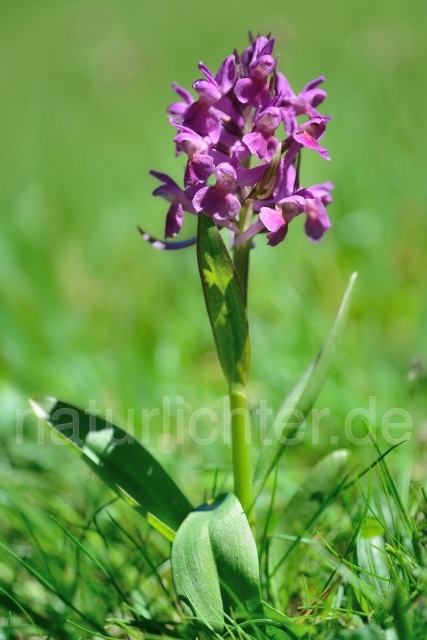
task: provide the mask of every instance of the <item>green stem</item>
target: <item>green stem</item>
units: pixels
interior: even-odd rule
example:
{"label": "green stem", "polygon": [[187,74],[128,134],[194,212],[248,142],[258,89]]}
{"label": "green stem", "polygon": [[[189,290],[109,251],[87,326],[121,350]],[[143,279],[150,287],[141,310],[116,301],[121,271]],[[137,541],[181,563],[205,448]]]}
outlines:
{"label": "green stem", "polygon": [[232,453],[234,480],[234,492],[241,503],[244,510],[248,513],[253,501],[252,470],[251,453],[251,441],[250,418],[246,390],[242,385],[235,384],[230,391],[231,426],[232,444]]}
{"label": "green stem", "polygon": [[[233,260],[235,267],[241,286],[245,304],[247,305],[248,279],[249,269],[249,259],[251,244],[251,240],[248,240],[247,242],[239,246],[233,248]],[[252,215],[252,211],[250,206],[244,204],[239,215],[239,226],[240,232],[243,232],[250,221]]]}

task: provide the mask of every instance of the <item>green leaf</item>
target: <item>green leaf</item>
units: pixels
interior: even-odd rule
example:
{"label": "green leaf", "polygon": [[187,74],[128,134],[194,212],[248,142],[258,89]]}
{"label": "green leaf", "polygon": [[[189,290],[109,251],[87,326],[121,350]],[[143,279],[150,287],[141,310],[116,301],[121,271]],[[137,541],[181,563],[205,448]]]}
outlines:
{"label": "green leaf", "polygon": [[281,408],[280,412],[286,412],[290,417],[284,424],[281,431],[281,438],[275,437],[275,428],[270,429],[269,437],[276,443],[271,447],[266,446],[262,448],[255,476],[256,491],[254,495],[258,496],[270,474],[279,461],[287,446],[286,440],[289,436],[289,427],[294,433],[299,428],[312,408],[324,384],[333,362],[337,347],[342,337],[349,311],[354,283],[358,274],[354,273],[351,277],[333,326],[324,344],[317,357],[306,372],[303,377],[287,398]]}
{"label": "green leaf", "polygon": [[290,640],[298,640],[308,633],[306,627],[296,623],[290,618],[263,600],[264,613],[266,617],[280,624]]}
{"label": "green leaf", "polygon": [[218,229],[212,220],[201,213],[198,218],[197,251],[198,265],[207,309],[214,337],[221,366],[230,388],[235,384],[246,385],[250,366],[250,344],[246,305],[239,280],[233,263]]}
{"label": "green leaf", "polygon": [[172,573],[174,585],[179,599],[187,613],[201,623],[219,633],[224,629],[224,616],[230,615],[230,609],[251,613],[263,611],[260,590],[258,559],[255,542],[241,504],[234,494],[221,494],[212,504],[204,504],[188,515],[177,532],[172,548]]}
{"label": "green leaf", "polygon": [[31,398],[30,403],[37,416],[43,420],[77,449],[83,459],[111,489],[129,501],[146,517],[149,522],[169,539],[173,539],[175,532],[193,507],[175,483],[153,456],[127,433],[122,429],[107,422],[102,418],[51,397]]}

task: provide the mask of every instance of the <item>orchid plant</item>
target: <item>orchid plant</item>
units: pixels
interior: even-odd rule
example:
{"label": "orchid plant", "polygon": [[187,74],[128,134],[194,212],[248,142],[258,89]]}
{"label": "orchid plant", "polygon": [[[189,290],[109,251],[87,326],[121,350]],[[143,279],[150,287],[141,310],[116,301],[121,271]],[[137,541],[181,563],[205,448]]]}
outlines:
{"label": "orchid plant", "polygon": [[[304,187],[301,174],[301,153],[316,152],[322,159],[329,160],[328,152],[320,143],[330,118],[317,111],[327,94],[320,87],[325,78],[316,78],[296,94],[276,65],[273,37],[250,37],[250,45],[240,54],[235,52],[224,60],[215,76],[203,62],[198,65],[204,78],[193,82],[194,95],[176,84],[172,85],[179,99],[168,107],[169,120],[175,132],[176,154],[186,158],[182,187],[164,173],[150,172],[161,184],[153,192],[170,203],[166,218],[164,241],[140,230],[144,238],[159,250],[177,250],[196,244],[197,261],[207,309],[218,354],[230,396],[234,492],[222,494],[195,509],[171,477],[144,447],[127,436],[120,428],[54,398],[33,398],[32,403],[36,414],[70,441],[96,473],[115,491],[126,498],[172,544],[171,555],[172,576],[176,592],[185,613],[198,625],[217,634],[229,633],[237,623],[241,633],[258,636],[280,635],[284,639],[302,637],[301,627],[265,602],[257,549],[256,502],[286,449],[286,438],[278,438],[272,446],[264,446],[253,473],[247,388],[251,356],[247,308],[249,259],[259,235],[272,247],[284,241],[293,218],[305,216],[305,232],[309,240],[319,242],[331,225],[326,209],[331,200],[331,182]],[[290,417],[281,430],[298,429],[312,407],[325,380],[344,327],[354,280],[352,276],[334,325],[320,353],[285,401]],[[331,456],[325,466],[325,495],[336,487],[346,456]],[[178,240],[186,214],[197,216],[197,237]],[[272,576],[282,565],[280,558],[271,569]]]}

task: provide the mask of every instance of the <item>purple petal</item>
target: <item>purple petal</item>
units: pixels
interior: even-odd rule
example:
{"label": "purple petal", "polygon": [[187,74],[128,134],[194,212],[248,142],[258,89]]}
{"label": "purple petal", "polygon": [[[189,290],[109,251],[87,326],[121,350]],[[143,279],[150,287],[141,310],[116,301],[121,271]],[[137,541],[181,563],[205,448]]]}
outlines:
{"label": "purple petal", "polygon": [[305,198],[297,195],[296,194],[279,201],[278,204],[282,210],[282,215],[285,220],[289,221],[301,213],[306,210],[306,202]]}
{"label": "purple petal", "polygon": [[234,85],[236,80],[237,74],[236,64],[234,54],[225,59],[221,65],[219,70],[215,79],[218,85],[223,96],[230,91]]}
{"label": "purple petal", "polygon": [[165,233],[165,238],[171,238],[179,234],[180,229],[181,230],[184,218],[184,214],[183,209],[181,204],[172,204],[168,211],[166,218]]}
{"label": "purple petal", "polygon": [[202,137],[190,130],[188,131],[182,131],[175,136],[174,141],[177,145],[177,148],[181,151],[183,151],[191,158],[207,148],[207,144]]}
{"label": "purple petal", "polygon": [[268,99],[268,83],[263,79],[259,80],[259,79],[244,78],[236,82],[235,92],[236,96],[240,102],[251,105],[249,106],[259,107],[265,104]]}
{"label": "purple petal", "polygon": [[267,229],[272,232],[277,232],[285,223],[282,214],[276,209],[262,207],[260,210],[259,216],[262,222]]}
{"label": "purple petal", "polygon": [[213,104],[218,101],[221,97],[221,93],[216,83],[205,80],[198,80],[193,83],[193,87],[197,93],[211,104]]}
{"label": "purple petal", "polygon": [[256,116],[255,121],[256,130],[269,135],[273,134],[279,126],[281,122],[281,112],[277,107],[269,106]]}
{"label": "purple petal", "polygon": [[237,167],[237,185],[242,186],[252,186],[258,183],[262,178],[269,164],[262,164],[255,167],[248,169],[243,168],[245,167]]}
{"label": "purple petal", "polygon": [[191,186],[201,182],[205,182],[210,175],[215,172],[215,166],[210,155],[197,155],[188,161],[184,177],[184,184],[187,186]]}
{"label": "purple petal", "polygon": [[218,165],[215,171],[217,179],[217,185],[224,191],[230,191],[235,189],[237,185],[237,175],[236,171],[232,165],[227,162],[223,162]]}
{"label": "purple petal", "polygon": [[276,90],[278,94],[283,94],[284,98],[289,100],[294,94],[290,85],[288,81],[284,75],[280,72],[276,72]]}
{"label": "purple petal", "polygon": [[172,186],[164,184],[156,188],[151,194],[155,196],[161,197],[172,203],[178,201],[181,197],[183,195],[183,191],[177,186]]}
{"label": "purple petal", "polygon": [[255,61],[250,64],[250,72],[251,78],[262,80],[266,79],[274,69],[275,65],[275,59],[270,55],[262,55]]}
{"label": "purple petal", "polygon": [[213,144],[217,143],[219,139],[221,131],[221,122],[219,116],[211,106],[201,100],[199,100],[188,107],[184,119],[183,124],[189,127],[202,136],[209,136]]}
{"label": "purple petal", "polygon": [[281,228],[276,232],[271,232],[267,234],[268,244],[268,245],[272,246],[276,246],[284,240],[287,234],[288,230],[288,223],[285,222]]}
{"label": "purple petal", "polygon": [[221,189],[217,187],[205,187],[200,189],[193,199],[193,203],[195,210],[199,212],[202,211],[206,214],[218,220],[233,218],[238,212],[241,206],[239,200],[233,195],[229,193],[226,193]]}
{"label": "purple petal", "polygon": [[188,104],[181,102],[175,102],[171,104],[170,104],[167,109],[167,113],[171,116],[181,118],[179,117],[183,117],[188,108]]}
{"label": "purple petal", "polygon": [[166,184],[179,189],[177,183],[166,174],[158,172],[154,170],[150,170],[149,173],[156,178]]}
{"label": "purple petal", "polygon": [[297,129],[298,128],[298,124],[295,116],[290,109],[286,107],[283,107],[280,109],[282,120],[284,124],[285,131],[287,136],[292,136]]}
{"label": "purple petal", "polygon": [[289,196],[293,193],[295,188],[296,172],[295,167],[292,165],[288,166],[283,158],[280,164],[279,170],[278,177],[273,193],[274,199],[277,202]]}
{"label": "purple petal", "polygon": [[318,152],[320,156],[326,160],[330,160],[330,158],[327,150],[320,145],[313,137],[306,132],[296,133],[293,136],[294,140],[303,146],[307,148],[312,149]]}
{"label": "purple petal", "polygon": [[301,96],[304,93],[312,90],[316,88],[326,80],[325,76],[319,76],[319,77],[313,80],[306,85],[305,86],[302,90],[299,95]]}
{"label": "purple petal", "polygon": [[317,242],[321,240],[325,231],[332,227],[326,210],[321,200],[317,199],[307,200],[307,206],[306,210],[307,216],[305,227],[306,234],[310,240]]}
{"label": "purple petal", "polygon": [[172,87],[173,89],[181,98],[185,102],[189,105],[193,103],[194,99],[190,92],[176,83],[172,83]]}
{"label": "purple petal", "polygon": [[256,155],[261,159],[266,157],[267,153],[267,140],[262,133],[258,132],[254,132],[243,136],[242,141],[248,148],[251,152],[251,153]]}

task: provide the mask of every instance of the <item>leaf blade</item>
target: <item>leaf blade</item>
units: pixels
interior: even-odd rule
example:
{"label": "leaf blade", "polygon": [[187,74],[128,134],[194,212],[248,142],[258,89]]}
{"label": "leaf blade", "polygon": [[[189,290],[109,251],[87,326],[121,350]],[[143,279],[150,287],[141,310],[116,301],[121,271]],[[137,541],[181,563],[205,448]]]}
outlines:
{"label": "leaf blade", "polygon": [[229,615],[231,607],[236,608],[243,605],[244,611],[255,612],[263,612],[260,590],[258,559],[255,542],[242,507],[235,495],[230,493],[219,496],[213,504],[202,505],[188,516],[179,529],[173,542],[171,559],[173,580],[176,592],[185,610],[200,622],[217,632],[221,633],[224,628],[224,616]]}
{"label": "leaf blade", "polygon": [[214,337],[221,366],[230,388],[236,383],[246,386],[250,365],[250,348],[249,331],[246,307],[242,290],[234,265],[218,229],[212,220],[207,216],[200,214],[198,219],[197,252],[198,265],[207,309]]}
{"label": "leaf blade", "polygon": [[[320,352],[303,376],[301,380],[291,392],[281,407],[281,411],[289,410],[290,414],[298,417],[299,421],[296,425],[291,419],[287,420],[282,429],[281,436],[290,425],[295,429],[301,425],[313,406],[323,386],[333,362],[337,347],[342,337],[348,315],[355,281],[358,273],[353,273],[350,279],[333,325]],[[255,493],[256,499],[262,490],[269,475],[279,461],[286,448],[286,443],[279,439],[271,452],[266,446],[261,453],[255,475],[256,489]]]}
{"label": "leaf blade", "polygon": [[53,430],[57,432],[76,448],[84,460],[110,488],[120,495],[126,494],[136,504],[139,511],[152,523],[157,519],[173,532],[179,527],[181,523],[192,509],[192,505],[159,463],[147,450],[122,429],[106,421],[102,418],[81,410],[74,406],[51,397],[30,398],[30,403],[37,416],[45,421]]}

